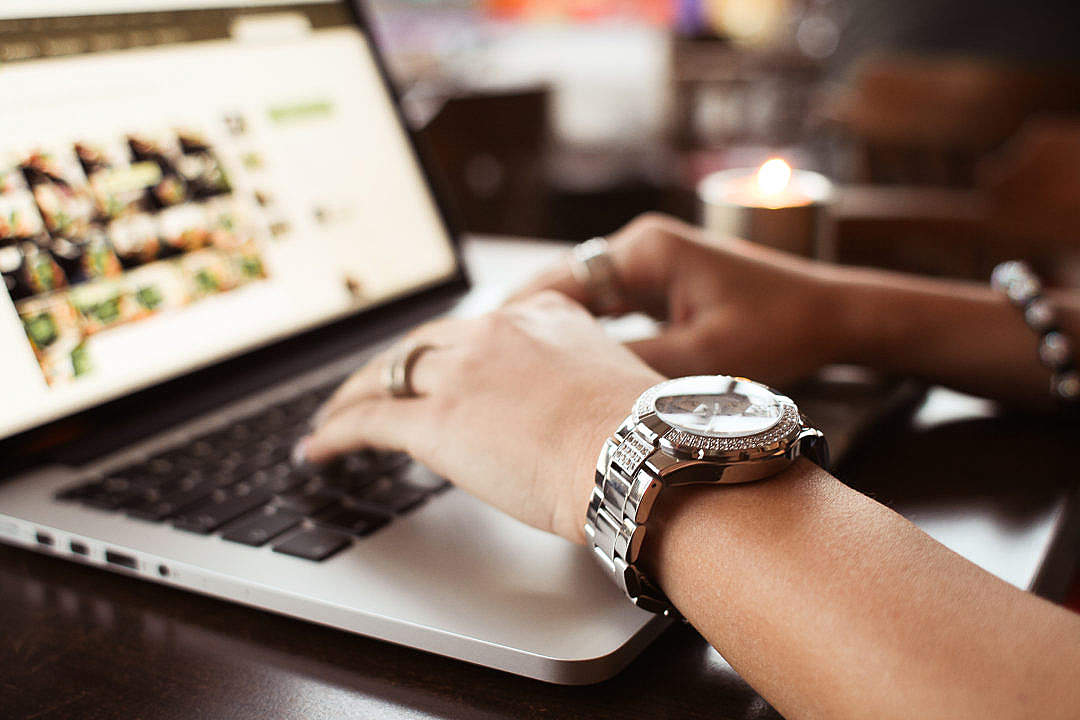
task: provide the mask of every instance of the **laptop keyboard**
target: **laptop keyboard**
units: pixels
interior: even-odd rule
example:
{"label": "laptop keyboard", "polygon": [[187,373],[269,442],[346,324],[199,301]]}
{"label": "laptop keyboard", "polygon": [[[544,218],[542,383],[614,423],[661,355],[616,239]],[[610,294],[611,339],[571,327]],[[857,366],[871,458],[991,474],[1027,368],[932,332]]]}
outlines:
{"label": "laptop keyboard", "polygon": [[320,468],[295,468],[290,460],[293,446],[308,429],[309,417],[337,386],[335,382],[279,404],[110,473],[60,490],[57,498],[151,522],[168,523],[181,530],[202,534],[219,534],[227,541],[258,548],[270,544],[275,552],[319,562],[350,546],[356,538],[371,535],[449,484],[403,454],[371,451],[356,452]]}

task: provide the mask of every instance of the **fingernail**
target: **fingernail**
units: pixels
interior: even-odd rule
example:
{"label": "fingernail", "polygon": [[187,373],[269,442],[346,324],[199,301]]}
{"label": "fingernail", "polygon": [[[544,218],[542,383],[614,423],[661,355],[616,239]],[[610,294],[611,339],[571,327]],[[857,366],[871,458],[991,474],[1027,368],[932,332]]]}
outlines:
{"label": "fingernail", "polygon": [[291,460],[294,466],[301,467],[308,463],[307,456],[307,450],[310,440],[310,436],[303,436],[296,444],[293,449],[291,456]]}

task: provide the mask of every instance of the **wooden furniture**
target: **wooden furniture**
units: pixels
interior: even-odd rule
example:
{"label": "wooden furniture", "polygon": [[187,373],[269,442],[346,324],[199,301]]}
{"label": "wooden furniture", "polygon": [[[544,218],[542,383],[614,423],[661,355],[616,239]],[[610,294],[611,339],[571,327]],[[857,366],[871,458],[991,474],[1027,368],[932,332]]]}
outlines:
{"label": "wooden furniture", "polygon": [[999,148],[1032,117],[1080,113],[1080,77],[1056,71],[1034,71],[1007,64],[966,57],[933,57],[878,55],[863,59],[844,88],[831,93],[823,114],[837,122],[856,149],[855,181],[882,184],[907,184],[970,187],[976,182],[978,162]]}
{"label": "wooden furniture", "polygon": [[986,280],[995,263],[1020,257],[1033,263],[1051,284],[1080,287],[1080,207],[1074,199],[1080,195],[1080,114],[1069,118],[1039,118],[1027,121],[1013,138],[980,162],[977,184],[967,189],[911,185],[849,185],[840,188],[832,214],[831,238],[824,257],[849,264],[878,266],[917,273]]}
{"label": "wooden furniture", "polygon": [[542,236],[549,232],[550,189],[546,185],[544,158],[550,145],[549,92],[544,86],[496,92],[475,92],[446,99],[441,108],[419,133],[419,141],[428,151],[451,207],[461,226],[470,232]]}

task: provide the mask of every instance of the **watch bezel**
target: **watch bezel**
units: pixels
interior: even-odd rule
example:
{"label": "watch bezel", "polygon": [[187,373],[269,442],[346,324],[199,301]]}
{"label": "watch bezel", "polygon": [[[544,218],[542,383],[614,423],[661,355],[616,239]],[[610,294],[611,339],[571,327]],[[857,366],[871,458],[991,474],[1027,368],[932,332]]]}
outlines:
{"label": "watch bezel", "polygon": [[[764,384],[738,376],[716,375],[669,379],[646,390],[635,403],[633,417],[635,424],[642,424],[657,435],[659,449],[676,457],[691,460],[711,459],[742,462],[769,458],[786,453],[793,443],[797,442],[805,427],[796,403],[790,398]],[[654,401],[668,386],[688,379],[706,379],[721,382],[735,380],[754,384],[773,395],[782,408],[780,419],[773,426],[757,433],[731,437],[718,437],[702,435],[671,426],[659,417],[654,408]]]}

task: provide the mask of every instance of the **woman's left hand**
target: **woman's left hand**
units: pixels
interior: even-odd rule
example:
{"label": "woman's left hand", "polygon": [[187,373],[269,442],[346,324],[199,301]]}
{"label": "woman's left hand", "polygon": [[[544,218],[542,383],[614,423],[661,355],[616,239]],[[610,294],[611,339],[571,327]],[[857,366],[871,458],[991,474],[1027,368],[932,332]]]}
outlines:
{"label": "woman's left hand", "polygon": [[582,528],[600,446],[628,415],[637,395],[663,378],[605,332],[582,307],[550,290],[476,319],[444,319],[418,328],[407,341],[434,346],[417,357],[410,379],[418,397],[392,398],[384,384],[384,372],[402,346],[386,351],[354,374],[317,413],[314,432],[301,442],[299,453],[308,461],[321,464],[343,453],[367,447],[401,450],[488,503],[529,524],[579,543],[585,542]]}

